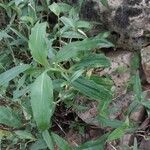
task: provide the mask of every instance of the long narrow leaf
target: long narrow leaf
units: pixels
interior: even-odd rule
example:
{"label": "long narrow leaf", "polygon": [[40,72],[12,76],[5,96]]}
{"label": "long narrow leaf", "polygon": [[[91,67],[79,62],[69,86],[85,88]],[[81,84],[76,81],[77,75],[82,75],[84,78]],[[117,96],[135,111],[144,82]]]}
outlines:
{"label": "long narrow leaf", "polygon": [[8,126],[17,128],[21,126],[21,121],[15,112],[11,109],[7,107],[1,106],[0,107],[0,123],[4,124]]}
{"label": "long narrow leaf", "polygon": [[103,68],[108,67],[110,66],[110,62],[109,60],[105,55],[101,54],[90,54],[90,55],[85,57],[78,63],[73,66],[74,67],[77,69],[88,68],[88,69],[92,68],[105,67]]}
{"label": "long narrow leaf", "polygon": [[31,104],[34,118],[40,130],[45,130],[49,128],[50,124],[50,119],[53,113],[54,106],[53,103],[53,87],[51,78],[48,76],[46,72],[44,72],[36,79],[31,88]]}
{"label": "long narrow leaf", "polygon": [[21,73],[30,68],[30,65],[25,64],[23,65],[17,66],[9,70],[8,70],[5,72],[1,74],[0,75],[0,85],[3,85],[7,83],[11,80],[13,79]]}
{"label": "long narrow leaf", "polygon": [[31,53],[34,59],[39,63],[43,65],[47,65],[48,63],[47,59],[48,53],[48,47],[46,41],[46,23],[41,23],[37,22],[35,26],[32,28],[30,37],[29,38],[29,48],[31,49]]}
{"label": "long narrow leaf", "polygon": [[86,78],[81,77],[79,78],[73,82],[72,81],[72,86],[80,92],[89,97],[92,99],[104,101],[110,101],[112,96],[111,92],[105,88],[105,87],[95,83],[94,81],[86,79]]}
{"label": "long narrow leaf", "polygon": [[57,54],[55,60],[55,61],[59,62],[67,60],[69,60],[69,59],[77,56],[78,52],[83,51],[88,51],[94,48],[110,47],[114,46],[113,45],[113,44],[104,39],[95,38],[93,39],[88,39],[81,41],[73,42],[69,44],[68,44],[61,49],[60,50]]}
{"label": "long narrow leaf", "polygon": [[43,139],[44,139],[47,145],[47,146],[50,150],[54,150],[54,143],[52,137],[49,133],[48,130],[46,130],[42,132]]}

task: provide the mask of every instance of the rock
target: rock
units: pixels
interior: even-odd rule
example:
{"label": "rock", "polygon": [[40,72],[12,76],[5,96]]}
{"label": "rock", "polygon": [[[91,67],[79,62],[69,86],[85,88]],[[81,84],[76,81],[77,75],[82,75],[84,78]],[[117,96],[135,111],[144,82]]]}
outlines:
{"label": "rock", "polygon": [[126,134],[121,138],[120,142],[120,146],[127,145],[129,146],[133,144],[134,138],[133,134]]}
{"label": "rock", "polygon": [[145,110],[144,106],[140,105],[139,107],[138,105],[138,108],[130,114],[130,119],[137,123],[141,123],[142,122],[145,115]]}
{"label": "rock", "polygon": [[118,46],[125,48],[132,49],[139,49],[144,46],[150,43],[150,1],[148,0],[107,0],[108,2],[108,7],[103,6],[99,0],[87,0],[82,4],[81,11],[81,17],[84,19],[92,21],[96,21],[102,23],[103,23],[105,30],[109,30],[118,35],[119,35],[119,38],[117,42]]}
{"label": "rock", "polygon": [[142,64],[143,70],[145,74],[147,82],[150,83],[150,46],[148,46],[146,47],[141,50],[141,54]]}
{"label": "rock", "polygon": [[140,145],[140,150],[149,150],[150,148],[150,140],[147,140],[143,139]]}

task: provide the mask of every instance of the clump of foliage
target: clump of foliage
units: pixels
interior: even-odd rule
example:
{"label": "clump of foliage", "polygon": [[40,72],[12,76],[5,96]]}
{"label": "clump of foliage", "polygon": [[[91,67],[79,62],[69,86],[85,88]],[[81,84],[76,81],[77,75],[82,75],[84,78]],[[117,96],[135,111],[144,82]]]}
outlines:
{"label": "clump of foliage", "polygon": [[[1,142],[4,148],[17,146],[20,149],[26,149],[30,146],[30,149],[46,149],[47,147],[52,150],[55,149],[55,144],[59,149],[66,150],[72,149],[71,148],[66,141],[52,130],[53,117],[58,106],[63,104],[66,107],[75,107],[74,101],[75,101],[77,95],[83,95],[92,100],[96,100],[99,104],[97,107],[99,111],[99,120],[103,126],[110,126],[116,129],[112,132],[106,134],[95,141],[90,141],[74,149],[87,149],[90,147],[96,149],[103,148],[106,142],[119,138],[124,134],[129,127],[129,123],[128,116],[125,122],[113,120],[112,121],[108,119],[109,112],[108,107],[111,102],[113,93],[110,86],[103,82],[106,78],[94,76],[89,72],[97,68],[106,68],[110,66],[110,60],[99,50],[102,48],[106,48],[113,47],[113,44],[107,40],[108,32],[100,33],[93,37],[88,37],[86,33],[92,28],[93,24],[94,23],[85,21],[79,18],[79,7],[69,5],[69,4],[61,2],[56,3],[48,1],[16,0],[9,1],[3,0],[0,4],[2,10],[2,14],[6,21],[2,27],[0,33],[1,47],[0,54],[0,100],[0,122],[3,126],[0,131]],[[138,93],[140,89],[136,87],[140,87],[138,77],[135,77],[135,92]],[[147,106],[146,101],[140,101],[141,95],[137,94],[136,96],[137,102]],[[106,0],[102,2],[106,4]]]}

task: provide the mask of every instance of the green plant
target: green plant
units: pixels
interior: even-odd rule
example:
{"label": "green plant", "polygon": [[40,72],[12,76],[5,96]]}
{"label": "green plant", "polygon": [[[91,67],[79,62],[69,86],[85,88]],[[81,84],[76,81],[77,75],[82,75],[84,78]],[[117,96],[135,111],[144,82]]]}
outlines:
{"label": "green plant", "polygon": [[[104,126],[110,126],[115,129],[112,133],[108,133],[95,141],[90,141],[76,148],[77,150],[86,149],[89,147],[96,149],[103,148],[106,141],[108,141],[120,138],[126,131],[129,127],[129,122],[128,117],[125,123],[121,121],[108,119],[108,107],[111,102],[113,94],[111,90],[112,83],[110,79],[101,77],[91,74],[89,76],[89,71],[99,68],[106,68],[110,66],[110,60],[101,52],[97,49],[113,47],[114,45],[106,39],[109,35],[109,32],[101,33],[94,37],[88,37],[86,32],[92,29],[93,23],[81,20],[79,17],[78,8],[61,2],[57,3],[51,3],[51,1],[35,1],[31,0],[27,1],[13,0],[11,1],[3,0],[0,4],[8,20],[6,28],[3,28],[0,32],[0,37],[2,48],[0,58],[0,95],[2,103],[0,107],[0,123],[4,125],[8,126],[9,130],[4,132],[4,129],[0,135],[2,142],[6,135],[10,147],[13,145],[20,145],[19,149],[27,149],[29,145],[31,149],[44,149],[48,148],[53,150],[56,144],[59,149],[66,150],[72,149],[71,148],[68,143],[61,137],[53,132],[52,127],[53,121],[53,117],[58,106],[63,104],[66,107],[75,107],[74,101],[77,95],[83,95],[92,100],[95,100],[99,103],[98,108],[99,119]],[[150,106],[141,98],[141,89],[138,76],[134,76],[134,86],[135,98],[137,102],[147,107]],[[48,18],[54,15],[54,25]],[[107,7],[107,1],[102,0],[101,2]]]}

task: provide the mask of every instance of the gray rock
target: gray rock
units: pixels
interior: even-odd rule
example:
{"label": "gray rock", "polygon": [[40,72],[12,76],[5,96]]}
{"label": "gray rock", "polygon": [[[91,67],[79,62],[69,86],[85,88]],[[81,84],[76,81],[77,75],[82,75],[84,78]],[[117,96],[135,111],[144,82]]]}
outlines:
{"label": "gray rock", "polygon": [[141,59],[142,61],[141,60],[143,69],[147,82],[150,83],[150,46],[148,46],[144,48],[141,50]]}
{"label": "gray rock", "polygon": [[130,49],[139,49],[144,46],[150,43],[150,0],[107,0],[108,2],[108,7],[103,6],[100,2],[100,0],[84,0],[86,1],[82,4],[81,11],[81,17],[84,19],[92,21],[96,21],[102,23],[103,23],[104,26],[106,30],[110,30],[111,31],[117,35],[119,35],[119,39],[117,43],[119,47],[124,47]]}

